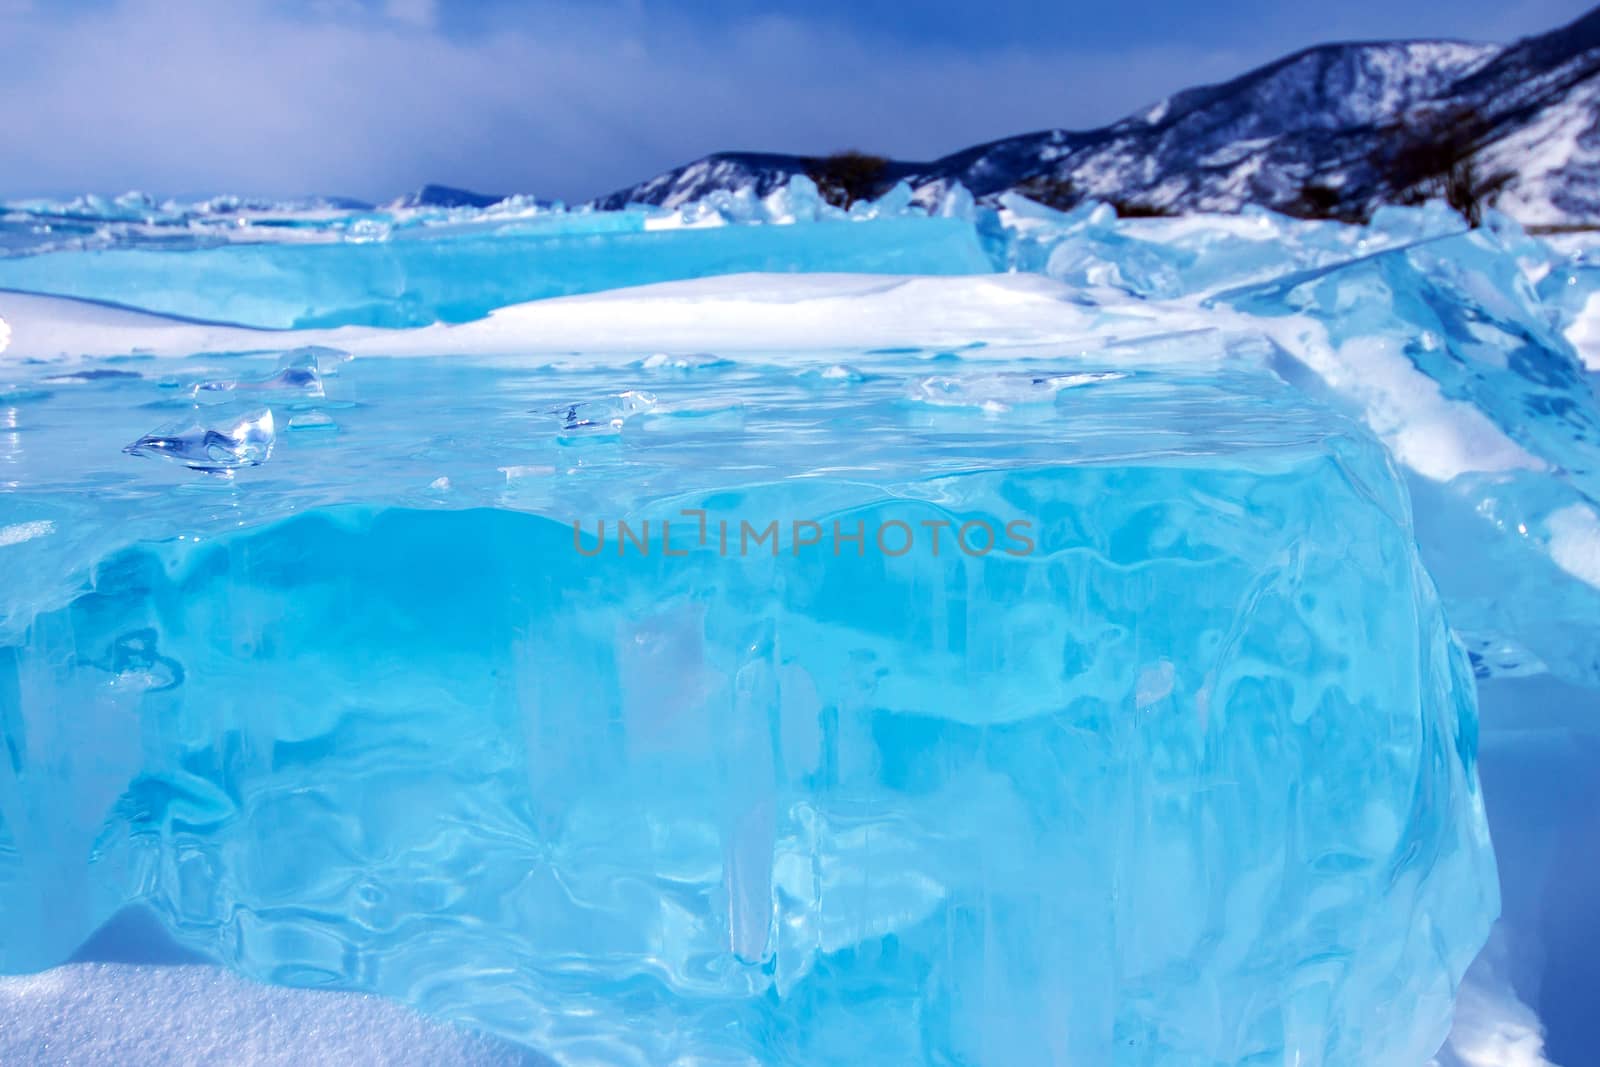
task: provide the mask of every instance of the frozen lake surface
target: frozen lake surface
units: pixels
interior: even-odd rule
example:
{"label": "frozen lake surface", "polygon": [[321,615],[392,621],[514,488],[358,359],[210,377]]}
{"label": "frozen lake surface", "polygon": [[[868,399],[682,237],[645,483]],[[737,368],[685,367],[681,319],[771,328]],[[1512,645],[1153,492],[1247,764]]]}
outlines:
{"label": "frozen lake surface", "polygon": [[[1139,220],[951,198],[930,217],[896,196],[844,218],[799,183],[764,202],[724,199],[674,213],[559,214],[534,205],[379,212],[111,203],[9,206],[0,281],[0,469],[0,902],[13,920],[0,948],[0,979],[7,1041],[96,1045],[96,1015],[137,989],[144,1016],[205,1004],[212,1049],[231,1026],[267,1050],[282,1012],[327,1013],[320,1035],[444,1049],[471,1062],[790,1062],[1423,1063],[1448,1035],[1442,1063],[1579,1063],[1594,1045],[1580,995],[1596,978],[1591,852],[1600,628],[1596,273],[1579,239],[1546,245],[1501,218],[1470,234],[1439,208],[1386,211],[1367,228],[1266,215]],[[134,1056],[176,1056],[156,1025]]]}

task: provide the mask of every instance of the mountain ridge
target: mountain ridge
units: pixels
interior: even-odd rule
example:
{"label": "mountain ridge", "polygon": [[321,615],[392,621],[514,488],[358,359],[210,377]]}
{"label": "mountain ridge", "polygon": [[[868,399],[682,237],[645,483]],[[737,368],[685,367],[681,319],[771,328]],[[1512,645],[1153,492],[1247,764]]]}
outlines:
{"label": "mountain ridge", "polygon": [[[1088,130],[1049,129],[999,138],[928,161],[881,160],[872,186],[877,191],[903,180],[929,205],[957,182],[982,199],[1032,183],[1060,200],[1104,199],[1155,212],[1236,211],[1250,203],[1301,214],[1363,217],[1380,204],[1446,193],[1451,182],[1533,226],[1600,225],[1600,7],[1561,27],[1504,46],[1447,40],[1337,42],[1305,48],[1221,82],[1184,89],[1111,124]],[[599,209],[641,203],[674,208],[718,190],[745,189],[763,196],[798,174],[816,175],[827,159],[782,153],[724,152],[706,156],[590,202]]]}

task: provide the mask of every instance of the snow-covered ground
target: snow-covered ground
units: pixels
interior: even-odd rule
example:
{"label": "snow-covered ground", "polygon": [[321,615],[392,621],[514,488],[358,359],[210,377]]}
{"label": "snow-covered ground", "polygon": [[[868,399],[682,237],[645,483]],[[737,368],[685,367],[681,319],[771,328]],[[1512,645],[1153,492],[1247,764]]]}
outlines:
{"label": "snow-covered ground", "polygon": [[549,1063],[529,1050],[424,1018],[410,1009],[376,996],[299,990],[251,983],[219,967],[204,964],[150,965],[75,963],[36,975],[0,978],[0,1062],[37,1067],[171,1067],[302,1067],[309,1064],[530,1067]]}
{"label": "snow-covered ground", "polygon": [[264,985],[244,979],[175,943],[149,913],[135,905],[118,914],[91,937],[68,964],[37,974],[0,977],[0,1064],[46,1067],[302,1067],[322,1064],[493,1067],[550,1067],[549,1061],[528,1049],[421,1016],[410,1008],[378,996]]}

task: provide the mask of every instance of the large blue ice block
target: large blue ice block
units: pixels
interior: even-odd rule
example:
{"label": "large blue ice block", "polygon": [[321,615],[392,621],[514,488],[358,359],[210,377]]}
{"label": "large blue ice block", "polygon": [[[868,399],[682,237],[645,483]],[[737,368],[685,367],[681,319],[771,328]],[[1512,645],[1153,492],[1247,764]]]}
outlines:
{"label": "large blue ice block", "polygon": [[[269,459],[224,476],[122,451],[218,369],[179,364],[178,381],[94,376],[16,402],[38,433],[8,459],[30,475],[0,499],[10,586],[0,593],[0,967],[50,966],[127,900],[145,900],[180,939],[264,980],[377,991],[520,1040],[568,1063],[1420,1064],[1446,1031],[1453,986],[1482,941],[1498,901],[1476,778],[1474,690],[1414,547],[1403,487],[1371,437],[1265,374],[1083,368],[1065,360],[983,364],[904,353],[827,366],[798,357],[653,370],[505,369],[457,361],[355,361],[317,397],[255,393],[279,427]],[[236,417],[225,406],[196,409],[220,426]],[[49,446],[72,429],[76,461]]]}

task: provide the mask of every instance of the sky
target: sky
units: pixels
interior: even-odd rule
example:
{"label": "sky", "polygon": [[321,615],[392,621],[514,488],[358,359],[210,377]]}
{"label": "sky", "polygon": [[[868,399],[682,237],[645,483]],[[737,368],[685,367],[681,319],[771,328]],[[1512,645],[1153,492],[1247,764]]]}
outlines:
{"label": "sky", "polygon": [[1081,128],[1109,123],[1184,87],[1226,79],[1299,48],[1332,40],[1443,37],[1504,42],[1557,27],[1588,8],[1583,0],[1459,0],[1449,5],[1391,0],[1289,5],[1279,0],[920,1],[914,4],[835,0],[786,5],[743,0],[600,0],[590,3],[492,0],[0,0],[0,197],[140,190],[159,196],[328,194],[385,200],[429,182],[582,201],[719,149],[820,153],[851,148],[921,160],[1007,135],[1052,127]]}

